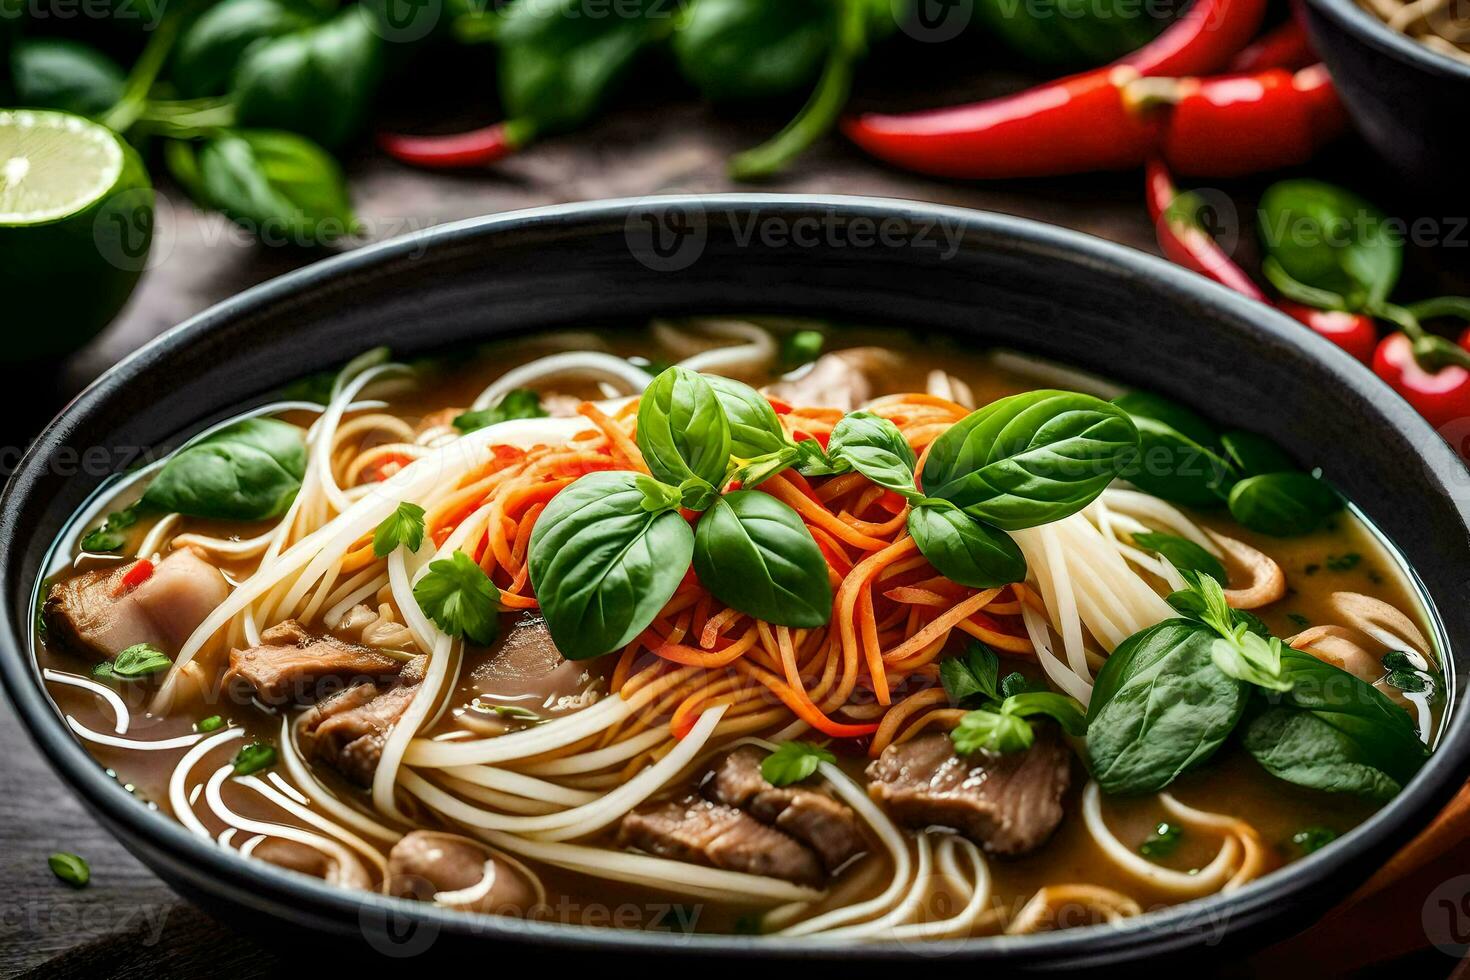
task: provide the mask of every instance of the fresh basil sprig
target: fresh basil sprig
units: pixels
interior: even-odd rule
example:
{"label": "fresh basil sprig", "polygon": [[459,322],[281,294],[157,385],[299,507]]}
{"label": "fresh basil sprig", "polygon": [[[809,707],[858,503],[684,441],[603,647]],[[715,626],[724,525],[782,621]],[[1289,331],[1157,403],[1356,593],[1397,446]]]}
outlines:
{"label": "fresh basil sprig", "polygon": [[141,498],[142,507],[209,519],[249,521],[273,519],[284,514],[299,491],[306,467],[306,454],[301,428],[270,418],[245,419],[184,446],[168,460]]}
{"label": "fresh basil sprig", "polygon": [[1181,574],[1190,585],[1190,590],[1200,597],[1198,620],[1218,634],[1211,646],[1211,659],[1222,672],[1242,682],[1273,691],[1289,691],[1292,681],[1282,675],[1281,660],[1283,645],[1279,639],[1252,631],[1248,623],[1238,620],[1225,598],[1222,587],[1216,579],[1198,572],[1181,570]]}
{"label": "fresh basil sprig", "polygon": [[732,450],[731,425],[710,381],[695,372],[676,366],[659,374],[643,393],[637,417],[636,440],[652,475],[664,483],[679,487],[691,480],[715,488],[724,482]]}
{"label": "fresh basil sprig", "polygon": [[1160,532],[1141,532],[1132,535],[1132,541],[1137,547],[1160,554],[1176,568],[1182,571],[1196,571],[1212,578],[1223,585],[1228,583],[1227,570],[1221,561],[1195,542],[1185,538]]}
{"label": "fresh basil sprig", "polygon": [[823,626],[831,616],[832,596],[826,560],[799,516],[788,506],[763,492],[742,490],[717,497],[699,521],[695,534],[693,565],[701,583],[721,601],[755,618],[798,628]]}
{"label": "fresh basil sprig", "polygon": [[964,756],[981,750],[1002,753],[1024,750],[1034,743],[1034,733],[1028,717],[1045,716],[1057,721],[1068,734],[1079,738],[1086,732],[1085,710],[1075,699],[1043,690],[1031,690],[1023,675],[1015,672],[999,679],[999,657],[983,644],[972,644],[962,655],[945,659],[940,666],[941,681],[950,700],[958,706],[971,708],[950,735],[957,752]]}
{"label": "fresh basil sprig", "polygon": [[888,419],[865,412],[852,412],[842,418],[833,428],[826,450],[828,456],[858,472],[875,484],[912,500],[922,496],[916,484],[915,470],[917,463],[914,451],[895,423]]}
{"label": "fresh basil sprig", "polygon": [[124,649],[112,661],[101,661],[92,669],[92,675],[100,679],[114,679],[133,680],[153,675],[172,667],[172,661],[163,653],[149,644],[140,643]]}

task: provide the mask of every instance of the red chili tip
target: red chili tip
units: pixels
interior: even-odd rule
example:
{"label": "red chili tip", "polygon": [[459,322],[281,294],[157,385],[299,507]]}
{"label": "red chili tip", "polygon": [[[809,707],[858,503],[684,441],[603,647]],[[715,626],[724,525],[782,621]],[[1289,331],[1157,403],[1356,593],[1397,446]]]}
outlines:
{"label": "red chili tip", "polygon": [[519,148],[520,141],[508,123],[503,122],[479,129],[456,134],[433,136],[422,136],[386,133],[377,134],[377,143],[384,152],[401,162],[430,169],[459,169],[486,166],[505,158]]}

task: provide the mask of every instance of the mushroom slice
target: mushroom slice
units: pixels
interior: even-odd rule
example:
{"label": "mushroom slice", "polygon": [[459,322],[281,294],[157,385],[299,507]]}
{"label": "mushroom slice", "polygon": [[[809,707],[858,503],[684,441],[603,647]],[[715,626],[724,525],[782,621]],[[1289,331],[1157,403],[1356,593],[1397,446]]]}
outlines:
{"label": "mushroom slice", "polygon": [[450,833],[430,831],[414,831],[404,836],[391,850],[388,859],[389,874],[388,891],[396,896],[415,898],[455,909],[528,917],[539,900],[539,890],[529,871],[517,862],[471,839]]}
{"label": "mushroom slice", "polygon": [[1308,653],[1317,659],[1348,672],[1371,685],[1382,675],[1383,671],[1380,660],[1358,643],[1359,634],[1348,628],[1336,625],[1314,626],[1289,639],[1288,645],[1294,649]]}
{"label": "mushroom slice", "polygon": [[1087,926],[1102,922],[1115,923],[1127,917],[1139,915],[1142,911],[1137,902],[1122,893],[1100,886],[1085,884],[1064,884],[1042,887],[1021,909],[1004,931],[1009,935],[1019,935]]}
{"label": "mushroom slice", "polygon": [[259,841],[249,852],[251,856],[275,865],[322,879],[329,884],[348,889],[368,890],[372,888],[371,878],[359,862],[344,849],[335,849],[331,852],[293,840],[276,837],[269,837]]}
{"label": "mushroom slice", "polygon": [[1343,621],[1390,649],[1419,655],[1425,662],[1420,669],[1437,666],[1432,650],[1420,630],[1401,610],[1377,598],[1355,592],[1335,592],[1331,598],[1331,604]]}
{"label": "mushroom slice", "polygon": [[1224,553],[1232,565],[1237,566],[1249,575],[1247,584],[1239,588],[1227,588],[1224,592],[1227,601],[1232,608],[1247,610],[1256,609],[1280,600],[1286,594],[1286,578],[1279,564],[1262,552],[1236,539],[1208,530],[1209,537]]}

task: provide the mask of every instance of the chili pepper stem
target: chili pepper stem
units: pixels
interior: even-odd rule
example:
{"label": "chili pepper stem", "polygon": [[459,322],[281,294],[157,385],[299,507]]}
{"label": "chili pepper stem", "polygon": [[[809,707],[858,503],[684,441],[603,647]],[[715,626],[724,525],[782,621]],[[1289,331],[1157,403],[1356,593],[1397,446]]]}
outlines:
{"label": "chili pepper stem", "polygon": [[1450,365],[1470,368],[1470,353],[1457,345],[1424,329],[1417,316],[1407,308],[1388,302],[1384,302],[1371,306],[1369,312],[1395,323],[1409,339],[1414,360],[1426,372],[1435,373]]}
{"label": "chili pepper stem", "polygon": [[776,135],[764,143],[735,155],[730,161],[728,172],[735,180],[753,180],[773,175],[834,126],[848,98],[856,64],[866,48],[866,12],[861,0],[843,0],[840,7],[838,30],[821,76],[809,99],[796,116]]}
{"label": "chili pepper stem", "polygon": [[145,111],[150,91],[166,64],[184,24],[197,5],[197,0],[186,0],[170,7],[153,33],[127,79],[122,96],[101,118],[102,124],[119,133],[125,133]]}

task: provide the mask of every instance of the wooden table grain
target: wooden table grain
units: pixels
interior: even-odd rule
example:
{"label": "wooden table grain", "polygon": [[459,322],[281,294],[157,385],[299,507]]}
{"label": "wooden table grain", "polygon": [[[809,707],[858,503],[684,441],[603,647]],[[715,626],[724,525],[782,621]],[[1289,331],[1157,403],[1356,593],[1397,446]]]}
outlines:
{"label": "wooden table grain", "polygon": [[[0,889],[0,976],[165,978],[216,975],[236,980],[280,974],[294,964],[297,951],[247,937],[185,904],[104,832],[46,766],[5,705],[0,706]],[[365,149],[347,163],[357,204],[371,240],[383,239],[451,220],[530,206],[599,198],[661,193],[748,190],[724,177],[726,155],[759,139],[772,121],[726,117],[693,103],[620,110],[583,133],[539,144],[490,172],[438,177],[412,172]],[[217,215],[198,213],[171,188],[163,188],[153,263],[128,309],[96,342],[56,369],[54,403],[31,406],[33,417],[12,414],[6,445],[25,438],[77,388],[142,343],[218,300],[319,257],[303,251],[260,248]],[[790,175],[759,188],[773,192],[881,195],[999,211],[1055,223],[1154,252],[1154,230],[1142,204],[1141,175],[1126,174],[1070,180],[969,184],[922,179],[883,168],[832,139],[803,158]],[[77,891],[57,881],[47,868],[46,856],[57,849],[81,853],[92,866],[92,884]],[[1430,954],[1418,976],[1445,976],[1454,964],[1443,954]],[[1231,186],[1246,201],[1260,185]],[[1226,965],[1229,973],[1249,973],[1248,965]],[[1011,81],[1000,76],[984,84],[1002,88]],[[1438,271],[1419,274],[1438,283]]]}

